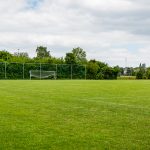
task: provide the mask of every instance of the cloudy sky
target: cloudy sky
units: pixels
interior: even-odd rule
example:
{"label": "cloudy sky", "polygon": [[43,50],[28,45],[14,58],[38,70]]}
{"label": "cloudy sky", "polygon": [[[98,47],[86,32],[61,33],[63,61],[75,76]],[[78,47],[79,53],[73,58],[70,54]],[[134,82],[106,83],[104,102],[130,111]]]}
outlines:
{"label": "cloudy sky", "polygon": [[145,63],[150,67],[150,1],[148,0],[74,0],[4,0],[0,0],[0,49],[4,49],[13,53],[18,50],[28,52],[32,58],[35,54],[35,50],[38,45],[47,46],[53,56],[59,57],[63,56],[73,48],[79,46],[86,50],[88,59],[92,59],[94,58],[108,63],[113,66],[118,64],[121,66],[125,66],[125,58],[127,58],[127,66],[137,66],[140,62]]}

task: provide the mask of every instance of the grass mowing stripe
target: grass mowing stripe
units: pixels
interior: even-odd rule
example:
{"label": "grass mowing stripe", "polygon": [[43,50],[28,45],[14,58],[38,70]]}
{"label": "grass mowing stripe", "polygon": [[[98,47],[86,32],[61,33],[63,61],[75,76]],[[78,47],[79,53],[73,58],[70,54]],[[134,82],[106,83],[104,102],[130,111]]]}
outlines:
{"label": "grass mowing stripe", "polygon": [[[78,99],[78,101],[83,101],[95,103],[103,103],[109,105],[114,105],[120,107],[125,107],[123,106],[128,107],[134,109],[145,109],[143,110],[147,109],[145,110],[150,110],[150,108],[148,107],[144,107],[132,105],[123,104],[119,103],[110,102],[97,99],[93,98],[94,99],[89,99],[85,98],[87,99]],[[109,100],[109,98],[105,98],[105,100]],[[76,98],[75,100],[77,100]]]}
{"label": "grass mowing stripe", "polygon": [[[121,105],[121,103],[105,101],[107,100],[111,100],[111,98],[104,98],[100,97],[98,98],[92,98],[88,99],[90,98],[82,99],[78,99],[79,101],[83,101],[82,100],[87,102],[91,102],[96,103],[94,102],[99,103],[103,103],[109,105],[123,106],[128,107],[135,109],[143,109],[150,110],[150,108],[148,107],[143,107],[136,105],[138,106],[125,104],[122,103]],[[122,99],[128,99],[126,96],[126,98],[122,97]],[[113,99],[117,99],[118,97],[115,98],[114,96]],[[76,98],[75,100],[77,100]]]}

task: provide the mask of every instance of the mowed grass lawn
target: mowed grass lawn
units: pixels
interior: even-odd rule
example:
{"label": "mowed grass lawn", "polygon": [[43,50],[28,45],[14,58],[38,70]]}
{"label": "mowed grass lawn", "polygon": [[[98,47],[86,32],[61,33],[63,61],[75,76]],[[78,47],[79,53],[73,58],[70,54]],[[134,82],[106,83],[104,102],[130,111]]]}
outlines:
{"label": "mowed grass lawn", "polygon": [[49,149],[60,150],[150,150],[150,81],[74,81],[36,81],[1,81],[0,82],[0,150],[35,150]]}

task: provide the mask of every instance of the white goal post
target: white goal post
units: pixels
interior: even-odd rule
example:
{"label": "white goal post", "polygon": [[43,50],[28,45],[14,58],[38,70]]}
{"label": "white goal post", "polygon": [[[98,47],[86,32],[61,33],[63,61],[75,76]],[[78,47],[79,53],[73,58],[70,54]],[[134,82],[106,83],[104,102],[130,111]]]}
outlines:
{"label": "white goal post", "polygon": [[52,78],[56,79],[56,71],[50,71],[36,70],[31,70],[29,71],[30,75],[30,79],[31,81],[32,77],[41,79],[45,79],[50,77],[54,77]]}

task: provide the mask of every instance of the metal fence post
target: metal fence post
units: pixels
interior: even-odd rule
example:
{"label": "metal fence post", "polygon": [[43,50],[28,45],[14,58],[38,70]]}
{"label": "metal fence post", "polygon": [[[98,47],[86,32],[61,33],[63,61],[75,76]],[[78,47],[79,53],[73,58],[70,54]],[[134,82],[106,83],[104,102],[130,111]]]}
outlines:
{"label": "metal fence post", "polygon": [[41,79],[41,62],[40,64],[40,81]]}
{"label": "metal fence post", "polygon": [[24,62],[23,64],[23,80],[24,78]]}
{"label": "metal fence post", "polygon": [[87,73],[87,68],[85,64],[85,81],[87,78],[87,74],[86,71]]}
{"label": "metal fence post", "polygon": [[57,67],[57,63],[56,65],[56,72],[55,76],[56,76],[55,78],[57,79],[57,73],[58,68]]}
{"label": "metal fence post", "polygon": [[71,81],[72,79],[72,63],[71,65]]}
{"label": "metal fence post", "polygon": [[5,80],[7,77],[7,65],[5,61]]}

